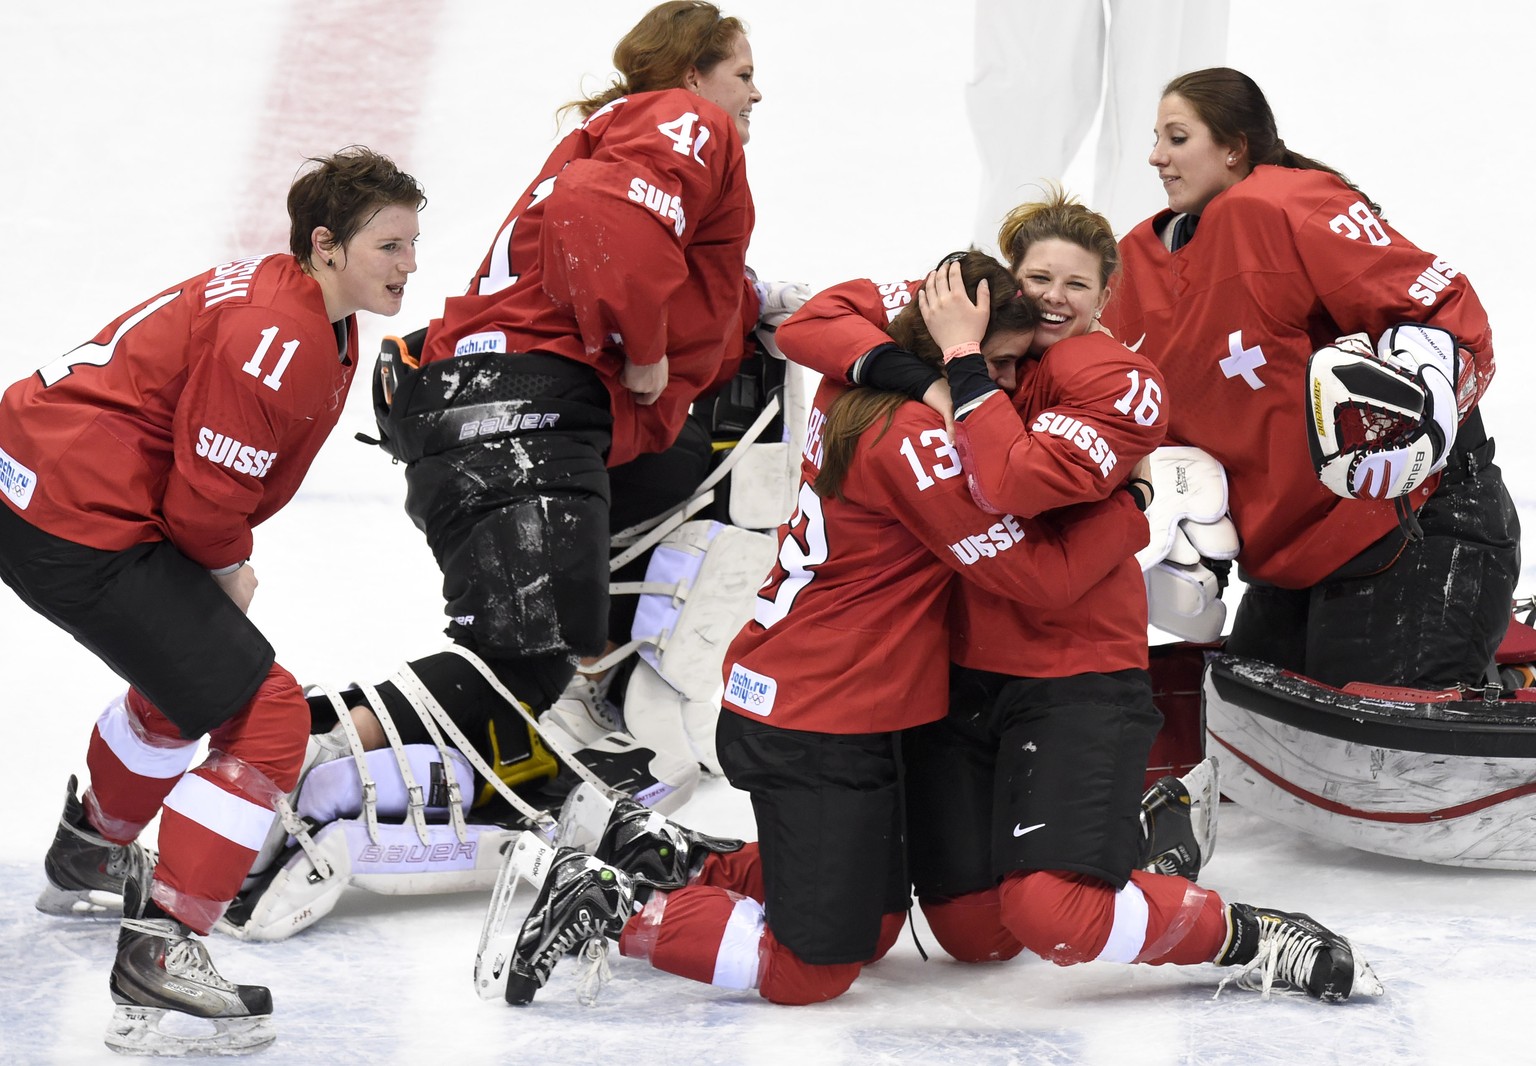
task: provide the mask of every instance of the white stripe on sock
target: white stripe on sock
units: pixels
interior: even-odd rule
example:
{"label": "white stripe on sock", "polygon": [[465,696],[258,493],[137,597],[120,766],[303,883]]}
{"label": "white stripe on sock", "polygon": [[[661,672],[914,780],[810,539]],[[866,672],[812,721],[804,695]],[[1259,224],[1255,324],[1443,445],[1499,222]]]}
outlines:
{"label": "white stripe on sock", "polygon": [[1146,938],[1149,909],[1145,896],[1135,884],[1128,882],[1115,896],[1112,928],[1104,948],[1097,957],[1097,961],[1132,963],[1140,954]]}
{"label": "white stripe on sock", "polygon": [[174,811],[219,835],[254,852],[260,850],[274,818],[273,811],[227,791],[192,773],[187,773],[173,788],[164,802],[164,807]]}
{"label": "white stripe on sock", "polygon": [[110,750],[129,771],[139,776],[160,779],[174,778],[186,772],[197,752],[197,741],[180,744],[151,745],[144,740],[130,719],[125,696],[120,696],[103,711],[96,724],[100,734]]}
{"label": "white stripe on sock", "polygon": [[744,898],[736,902],[719,947],[712,982],[715,986],[737,990],[757,988],[760,960],[760,949],[765,923],[762,905],[755,900]]}

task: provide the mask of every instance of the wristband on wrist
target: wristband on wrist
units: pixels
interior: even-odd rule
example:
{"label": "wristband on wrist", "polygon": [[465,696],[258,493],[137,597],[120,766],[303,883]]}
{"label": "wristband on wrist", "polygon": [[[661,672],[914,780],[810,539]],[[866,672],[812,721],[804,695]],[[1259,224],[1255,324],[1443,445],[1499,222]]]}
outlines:
{"label": "wristband on wrist", "polygon": [[242,560],[238,562],[224,567],[208,570],[211,575],[217,577],[226,576],[235,572],[247,565],[248,560]]}
{"label": "wristband on wrist", "polygon": [[1145,512],[1152,502],[1154,494],[1152,484],[1146,479],[1137,477],[1129,480],[1125,486],[1132,495],[1139,510]]}
{"label": "wristband on wrist", "polygon": [[982,353],[978,342],[969,341],[949,347],[943,350],[942,355],[943,362],[947,365],[954,359]]}

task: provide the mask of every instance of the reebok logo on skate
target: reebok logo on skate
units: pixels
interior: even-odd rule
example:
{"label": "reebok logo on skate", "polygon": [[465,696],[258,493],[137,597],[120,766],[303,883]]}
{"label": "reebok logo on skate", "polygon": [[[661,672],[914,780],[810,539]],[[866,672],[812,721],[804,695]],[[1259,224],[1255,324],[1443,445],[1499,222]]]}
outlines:
{"label": "reebok logo on skate", "polygon": [[1028,827],[1024,827],[1020,824],[1016,824],[1013,830],[1013,836],[1016,838],[1021,837],[1039,829],[1044,828],[1045,823],[1039,823]]}

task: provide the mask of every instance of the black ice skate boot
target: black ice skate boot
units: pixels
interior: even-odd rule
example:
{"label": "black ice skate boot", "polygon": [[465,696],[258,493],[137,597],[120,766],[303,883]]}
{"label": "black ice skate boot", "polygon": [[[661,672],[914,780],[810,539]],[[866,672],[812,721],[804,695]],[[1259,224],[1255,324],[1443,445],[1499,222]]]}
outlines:
{"label": "black ice skate boot", "polygon": [[[239,985],[226,980],[217,972],[205,947],[186,926],[161,910],[148,896],[150,881],[148,876],[128,879],[124,887],[124,909],[116,959],[108,982],[116,1008],[105,1037],[106,1046],[120,1053],[149,1055],[242,1054],[263,1048],[275,1039],[270,991],[264,986]],[[187,1018],[207,1020],[213,1031],[188,1032]],[[168,1014],[182,1016],[167,1030],[159,1027]]]}
{"label": "black ice skate boot", "polygon": [[558,819],[562,828],[560,843],[580,846],[595,835],[590,851],[596,858],[629,874],[636,884],[638,902],[645,902],[652,890],[670,891],[685,886],[700,869],[710,853],[733,853],[745,846],[742,840],[707,835],[676,824],[660,813],[629,798],[604,793],[585,782],[569,795]]}
{"label": "black ice skate boot", "polygon": [[1244,989],[1261,992],[1267,999],[1273,990],[1288,994],[1302,994],[1327,1002],[1342,1002],[1354,996],[1381,995],[1384,989],[1367,962],[1354,951],[1353,944],[1304,914],[1289,913],[1234,902],[1227,907],[1227,940],[1214,963],[1242,968],[1222,980],[1217,995],[1231,982]]}
{"label": "black ice skate boot", "polygon": [[1142,850],[1137,866],[1150,872],[1196,880],[1214,852],[1220,798],[1216,760],[1207,757],[1181,778],[1170,775],[1159,779],[1143,796],[1140,815],[1143,833]]}
{"label": "black ice skate boot", "polygon": [[633,884],[626,874],[574,849],[562,848],[554,856],[540,891],[521,929],[510,963],[504,999],[511,1005],[527,1005],[546,982],[558,960],[567,953],[580,947],[592,969],[606,969],[607,938],[616,938],[635,909]]}
{"label": "black ice skate boot", "polygon": [[99,835],[91,825],[77,796],[77,777],[71,776],[67,785],[65,804],[54,839],[44,859],[44,870],[47,883],[36,902],[37,909],[47,914],[114,917],[122,914],[123,880],[142,873],[146,881],[154,865],[154,855],[136,842],[117,846]]}

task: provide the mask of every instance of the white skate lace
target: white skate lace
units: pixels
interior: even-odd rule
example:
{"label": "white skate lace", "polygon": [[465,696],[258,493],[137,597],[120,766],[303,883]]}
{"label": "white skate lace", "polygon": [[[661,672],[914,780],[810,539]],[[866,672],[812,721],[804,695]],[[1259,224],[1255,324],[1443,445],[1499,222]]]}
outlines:
{"label": "white skate lace", "polygon": [[1274,990],[1284,994],[1306,994],[1306,982],[1323,947],[1317,938],[1296,930],[1282,928],[1262,939],[1254,958],[1220,981],[1213,999],[1217,998],[1229,983],[1250,991],[1257,991],[1267,1000]]}
{"label": "white skate lace", "polygon": [[581,1005],[588,1007],[595,1005],[602,989],[611,978],[611,969],[609,965],[609,943],[604,935],[587,940],[581,952],[582,969],[577,980],[577,998]]}
{"label": "white skate lace", "polygon": [[201,943],[190,938],[172,938],[168,940],[165,956],[165,969],[168,975],[191,979],[226,992],[238,994],[238,986],[223,978],[214,968],[210,956]]}

